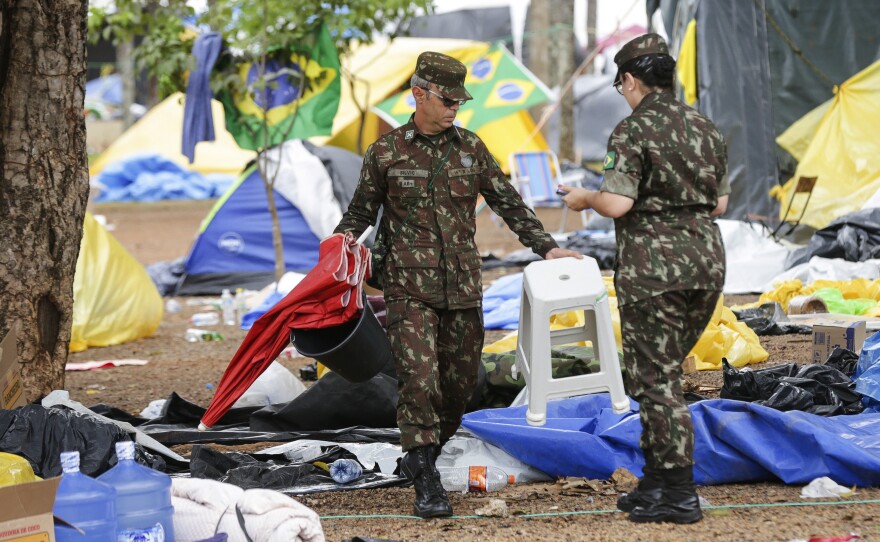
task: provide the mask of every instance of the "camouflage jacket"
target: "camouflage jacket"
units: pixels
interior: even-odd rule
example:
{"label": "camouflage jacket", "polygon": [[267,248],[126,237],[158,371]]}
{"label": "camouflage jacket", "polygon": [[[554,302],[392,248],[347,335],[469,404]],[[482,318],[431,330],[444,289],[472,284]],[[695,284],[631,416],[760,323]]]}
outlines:
{"label": "camouflage jacket", "polygon": [[454,309],[480,306],[482,301],[481,260],[475,243],[477,202],[479,194],[518,236],[521,242],[542,256],[557,246],[530,208],[522,200],[478,136],[470,131],[456,127],[445,130],[435,142],[419,133],[411,117],[408,123],[382,136],[367,150],[358,185],[348,209],[336,229],[336,233],[349,231],[358,236],[367,226],[375,223],[380,207],[385,206],[379,232],[391,244],[385,264],[385,295],[388,300],[410,297],[441,307]]}
{"label": "camouflage jacket", "polygon": [[727,176],[727,153],[723,138],[711,121],[693,109],[681,104],[668,90],[648,94],[629,116],[617,126],[610,137],[604,166],[605,174],[601,189],[635,199],[632,209],[622,217],[615,220],[618,253],[615,280],[620,305],[672,291],[695,289],[722,290],[725,272],[725,255],[720,233],[710,216],[720,196],[730,192]]}

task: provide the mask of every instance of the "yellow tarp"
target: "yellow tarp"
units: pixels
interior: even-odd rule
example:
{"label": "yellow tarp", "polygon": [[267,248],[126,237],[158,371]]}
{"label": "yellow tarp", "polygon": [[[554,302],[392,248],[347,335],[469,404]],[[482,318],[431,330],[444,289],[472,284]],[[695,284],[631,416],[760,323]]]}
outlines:
{"label": "yellow tarp", "polygon": [[[697,370],[721,369],[721,358],[727,358],[728,362],[737,367],[765,361],[770,355],[764,350],[756,333],[745,324],[737,321],[736,317],[730,309],[723,306],[723,296],[719,300],[711,320],[697,343],[689,354],[695,357]],[[616,343],[618,351],[622,350],[620,319],[612,277],[604,277],[609,295],[609,302]],[[551,316],[551,329],[560,329],[584,324],[582,312],[568,312]],[[514,332],[502,339],[484,347],[483,352],[494,353],[502,353],[516,350],[517,333]],[[574,343],[583,346],[586,342]]]}
{"label": "yellow tarp", "polygon": [[132,257],[118,241],[97,222],[91,214],[87,213],[84,223],[84,232],[74,278],[73,320],[70,345],[70,352],[83,351],[90,347],[115,345],[153,335],[160,325],[163,315],[163,304],[162,299],[144,267]]}
{"label": "yellow tarp", "polygon": [[[816,185],[801,222],[818,229],[825,227],[836,218],[859,209],[880,187],[880,140],[877,136],[877,128],[880,124],[880,60],[849,79],[838,88],[835,96],[829,103],[823,104],[797,122],[778,138],[777,142],[794,155],[801,153],[804,144],[808,141],[794,176],[781,188],[770,192],[781,202],[780,218],[785,211],[800,177],[817,177]],[[798,196],[793,202],[789,218],[799,217],[806,198]],[[825,113],[816,121],[823,109]]]}
{"label": "yellow tarp", "polygon": [[[370,111],[371,107],[397,92],[412,77],[417,57],[421,52],[430,50],[450,55],[467,64],[476,59],[490,47],[490,43],[464,40],[427,38],[397,38],[392,41],[381,40],[368,45],[355,46],[350,53],[341,58],[343,79],[340,106],[334,121],[332,136],[310,139],[317,144],[327,144],[337,146],[361,153],[381,135],[380,130],[383,125],[375,114]],[[509,171],[506,164],[509,153],[517,151],[547,150],[548,146],[539,133],[532,141],[527,141],[534,128],[534,123],[527,112],[523,111],[487,125],[476,131],[505,170]],[[357,149],[360,129],[362,110],[368,111],[363,122],[364,128],[361,138],[361,150]]]}
{"label": "yellow tarp", "polygon": [[91,165],[89,171],[91,176],[97,175],[109,164],[138,154],[151,153],[157,154],[186,168],[203,174],[220,173],[238,176],[249,161],[255,158],[255,152],[241,149],[226,129],[222,104],[216,100],[212,101],[212,108],[215,136],[215,142],[199,142],[196,147],[195,160],[191,165],[181,151],[183,120],[183,94],[177,93],[170,96],[151,109],[106,149]]}
{"label": "yellow tarp", "polygon": [[678,80],[682,86],[686,103],[692,106],[698,98],[697,83],[697,54],[696,31],[696,20],[691,20],[687,25],[680,49],[676,65]]}

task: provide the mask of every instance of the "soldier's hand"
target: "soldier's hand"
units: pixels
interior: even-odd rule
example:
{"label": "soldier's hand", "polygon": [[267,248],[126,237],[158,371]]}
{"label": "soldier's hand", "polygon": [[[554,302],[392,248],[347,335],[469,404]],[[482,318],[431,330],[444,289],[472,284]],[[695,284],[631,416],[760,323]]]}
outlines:
{"label": "soldier's hand", "polygon": [[583,188],[567,186],[560,184],[557,188],[557,193],[560,197],[563,203],[569,208],[576,211],[585,210],[591,208],[590,195],[595,192]]}
{"label": "soldier's hand", "polygon": [[582,259],[583,255],[578,252],[573,250],[557,247],[552,249],[543,257],[547,260],[566,257],[574,257],[578,259]]}

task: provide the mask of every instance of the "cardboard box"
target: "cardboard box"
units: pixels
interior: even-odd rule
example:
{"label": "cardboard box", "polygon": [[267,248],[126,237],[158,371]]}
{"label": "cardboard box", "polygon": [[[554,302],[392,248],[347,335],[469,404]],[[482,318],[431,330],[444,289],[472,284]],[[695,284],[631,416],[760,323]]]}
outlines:
{"label": "cardboard box", "polygon": [[836,347],[845,348],[856,353],[860,352],[866,337],[866,321],[839,321],[813,325],[812,331],[813,353],[812,357],[813,363],[820,364],[824,363]]}
{"label": "cardboard box", "polygon": [[29,542],[55,542],[54,524],[52,511],[60,477],[50,479],[14,485],[0,488],[0,520],[0,541]]}
{"label": "cardboard box", "polygon": [[0,408],[10,410],[26,404],[21,381],[21,368],[18,362],[15,324],[0,343]]}

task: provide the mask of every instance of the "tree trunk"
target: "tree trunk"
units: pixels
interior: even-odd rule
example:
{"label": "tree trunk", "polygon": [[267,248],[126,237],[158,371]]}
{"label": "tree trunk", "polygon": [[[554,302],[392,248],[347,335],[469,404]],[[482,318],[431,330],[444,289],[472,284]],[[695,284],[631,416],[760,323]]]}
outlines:
{"label": "tree trunk", "polygon": [[88,182],[85,127],[83,111],[86,68],[87,3],[80,0],[3,0],[0,4],[0,237],[3,241],[0,253],[0,336],[4,336],[17,322],[18,354],[21,362],[26,399],[30,401],[54,389],[63,389],[72,320],[74,274],[81,243],[84,215],[88,197]]}
{"label": "tree trunk", "polygon": [[[556,43],[553,51],[555,55],[552,79],[553,85],[560,89],[560,94],[575,68],[574,57],[574,37],[572,23],[574,19],[574,3],[567,0],[553,0],[552,10],[553,34],[556,38]],[[565,94],[560,96],[559,117],[559,129],[558,156],[560,160],[574,161],[574,114],[573,85]]]}

